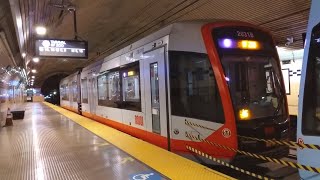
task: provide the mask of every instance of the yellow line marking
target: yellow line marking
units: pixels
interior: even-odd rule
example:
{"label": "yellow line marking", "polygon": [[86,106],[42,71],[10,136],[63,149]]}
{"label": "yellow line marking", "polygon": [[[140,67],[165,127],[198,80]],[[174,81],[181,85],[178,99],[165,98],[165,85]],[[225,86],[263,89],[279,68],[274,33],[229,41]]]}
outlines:
{"label": "yellow line marking", "polygon": [[69,111],[57,106],[44,102],[44,104],[50,107],[73,121],[80,125],[124,151],[140,161],[166,176],[171,179],[195,180],[193,179],[210,180],[214,179],[216,180],[235,179],[221,173],[208,168],[204,166],[163,149],[139,139],[138,139],[102,124],[94,121],[90,119]]}

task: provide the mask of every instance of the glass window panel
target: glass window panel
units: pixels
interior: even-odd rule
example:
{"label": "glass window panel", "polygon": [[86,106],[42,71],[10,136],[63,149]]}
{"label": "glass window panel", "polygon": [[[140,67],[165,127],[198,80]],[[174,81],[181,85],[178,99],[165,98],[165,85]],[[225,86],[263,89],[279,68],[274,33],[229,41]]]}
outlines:
{"label": "glass window panel", "polygon": [[121,69],[122,83],[122,105],[121,107],[125,109],[137,111],[141,111],[140,87],[140,73],[139,62],[135,62],[130,64],[129,64],[124,67]]}
{"label": "glass window panel", "polygon": [[139,77],[137,74],[136,76],[132,76],[126,77],[123,78],[123,100],[126,101],[135,102],[139,102],[140,100],[140,92]]}
{"label": "glass window panel", "polygon": [[216,82],[210,62],[206,54],[187,52],[171,51],[169,52],[170,66],[170,77],[171,99],[171,108],[172,114],[178,116],[194,118],[209,121],[224,123],[224,114],[220,96]]}
{"label": "glass window panel", "polygon": [[81,81],[81,86],[82,100],[83,103],[88,103],[88,95],[87,82],[87,78],[83,79]]}
{"label": "glass window panel", "polygon": [[103,75],[98,76],[97,80],[98,84],[98,105],[106,106],[107,104],[108,97],[107,84],[108,86],[107,81],[107,77],[104,73]]}
{"label": "glass window panel", "polygon": [[66,89],[67,91],[67,85],[61,85],[60,89],[61,93],[62,100],[68,100],[67,94]]}
{"label": "glass window panel", "polygon": [[302,125],[302,133],[306,135],[320,136],[320,23],[313,28],[311,35],[310,41],[310,45],[308,57],[307,71],[305,83],[304,96],[303,102]]}
{"label": "glass window panel", "polygon": [[73,82],[72,83],[72,88],[73,94],[72,92],[73,96],[73,102],[77,102],[78,97],[77,86],[77,82],[75,81]]}
{"label": "glass window panel", "polygon": [[119,72],[117,71],[118,72],[114,72],[108,73],[107,78],[108,76],[108,93],[109,95],[108,100],[114,102],[120,101],[120,91],[121,91],[120,87],[120,83]]}
{"label": "glass window panel", "polygon": [[153,132],[161,134],[160,133],[160,109],[159,90],[159,86],[158,67],[158,63],[152,63],[154,64],[150,64],[150,70],[151,96],[151,101],[152,127]]}
{"label": "glass window panel", "polygon": [[276,59],[268,56],[260,56],[226,55],[221,59],[225,74],[228,79],[228,84],[232,101],[233,102],[234,110],[237,114],[244,108],[249,108],[251,112],[250,119],[256,119],[267,118],[273,116],[279,116],[285,113],[284,99],[284,95],[281,82],[281,73],[279,70]]}

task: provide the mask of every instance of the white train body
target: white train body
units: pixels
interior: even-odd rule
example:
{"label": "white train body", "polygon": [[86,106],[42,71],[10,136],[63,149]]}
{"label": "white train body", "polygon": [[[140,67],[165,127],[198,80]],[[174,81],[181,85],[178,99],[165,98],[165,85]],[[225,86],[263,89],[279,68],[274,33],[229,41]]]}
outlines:
{"label": "white train body", "polygon": [[[171,139],[186,141],[190,141],[183,132],[192,129],[184,124],[187,117],[183,117],[171,115],[171,104],[166,101],[167,97],[170,102],[170,90],[168,66],[166,59],[168,59],[168,51],[188,52],[206,54],[206,50],[201,33],[201,28],[204,23],[178,23],[169,26],[138,41],[129,46],[122,49],[87,67],[83,68],[79,78],[77,72],[63,79],[60,84],[60,88],[65,87],[69,99],[63,98],[63,92],[61,99],[61,106],[73,111],[77,112],[77,101],[74,96],[75,81],[78,85],[81,78],[81,85],[82,114],[101,122],[115,127],[121,130],[126,129],[129,133],[138,137],[143,136],[149,136],[144,132],[149,132],[156,137],[151,135],[149,141],[159,146],[168,148],[167,142],[168,130],[168,123],[172,124],[170,129],[175,132],[171,134]],[[122,108],[108,107],[98,102],[103,100],[108,97],[99,96],[98,84],[100,76],[109,71],[114,71],[120,68],[122,73],[122,68],[136,63],[134,62],[139,62],[139,78],[135,82],[140,84],[137,95],[141,106],[139,110],[132,110],[129,108]],[[159,103],[158,107],[152,107],[150,100],[151,98],[150,69],[149,64],[156,63],[158,69],[159,87]],[[223,124],[199,120],[201,119],[188,118],[189,121],[193,121],[204,126],[219,129]],[[199,128],[199,130],[205,138],[210,135],[213,131]],[[160,115],[160,121],[158,122],[152,122],[152,115]],[[157,128],[152,126],[154,123],[159,123]],[[122,125],[126,125],[126,127],[119,127]],[[135,129],[127,129],[133,127]]]}
{"label": "white train body", "polygon": [[[271,70],[279,74],[278,78],[279,82],[272,85],[277,91],[268,92],[269,94],[282,92],[283,87],[278,56],[270,34],[262,29],[246,23],[236,22],[217,22],[213,23],[191,22],[183,22],[170,25],[102,59],[63,79],[60,84],[61,98],[61,106],[108,125],[161,147],[182,154],[191,154],[186,148],[186,144],[201,149],[207,153],[226,160],[232,160],[236,154],[232,151],[216,147],[204,142],[186,137],[186,133],[236,149],[238,148],[237,123],[242,124],[240,128],[242,132],[250,133],[253,137],[258,130],[265,134],[279,138],[287,138],[288,116],[286,105],[286,98],[282,95],[282,104],[275,108],[272,103],[267,104],[274,110],[267,111],[263,107],[259,112],[263,114],[259,120],[253,119],[255,123],[251,125],[251,120],[243,123],[237,117],[240,112],[240,106],[234,107],[228,87],[229,80],[225,77],[221,61],[217,49],[222,52],[223,48],[230,48],[219,45],[215,40],[226,38],[224,32],[228,31],[228,41],[250,42],[263,44],[263,46],[254,46],[257,50],[231,48],[228,52],[240,52],[239,57],[231,59],[240,61],[244,53],[258,58],[251,62],[269,72],[259,74],[263,81],[256,80],[253,82],[267,87],[267,81],[271,74],[267,75]],[[269,55],[274,64],[266,66],[261,65],[261,58]],[[270,148],[263,144],[261,152],[268,148],[267,153],[278,150]],[[275,117],[274,109],[281,109],[281,115]],[[187,120],[200,126],[185,125]],[[271,115],[278,121],[269,121]],[[232,78],[236,78],[236,73],[231,71]],[[257,95],[254,88],[249,92]],[[273,126],[272,131],[264,131],[269,128]],[[250,147],[244,143],[248,142],[242,142],[242,146]],[[287,149],[283,149],[283,153],[287,154]],[[278,129],[278,124],[271,124],[276,122],[281,124]],[[266,55],[261,57],[259,53]],[[77,97],[74,93],[79,92]]]}
{"label": "white train body", "polygon": [[[300,86],[299,107],[297,126],[297,141],[300,143],[317,145],[320,146],[320,127],[319,120],[320,116],[319,111],[320,103],[319,99],[320,95],[319,91],[320,85],[319,75],[320,69],[319,70],[320,50],[320,0],[313,0],[312,2],[309,19],[307,32],[306,39],[306,44],[303,58],[302,73]],[[320,167],[320,151],[314,149],[304,148],[302,149],[298,148],[297,155],[298,162],[301,164],[306,165],[319,169]],[[299,172],[301,179],[309,180],[313,180],[320,179],[320,173],[314,173],[309,171],[299,170]]]}

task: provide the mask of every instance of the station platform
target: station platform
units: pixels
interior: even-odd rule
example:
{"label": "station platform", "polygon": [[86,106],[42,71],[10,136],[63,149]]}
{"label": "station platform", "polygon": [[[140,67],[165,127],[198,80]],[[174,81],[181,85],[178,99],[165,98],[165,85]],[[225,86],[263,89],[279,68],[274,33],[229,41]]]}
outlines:
{"label": "station platform", "polygon": [[0,128],[0,179],[90,179],[149,180],[172,179],[233,179],[233,178],[189,160],[170,152],[99,123],[54,105],[47,103],[27,103],[19,106],[26,110],[24,120],[14,120],[13,126]]}

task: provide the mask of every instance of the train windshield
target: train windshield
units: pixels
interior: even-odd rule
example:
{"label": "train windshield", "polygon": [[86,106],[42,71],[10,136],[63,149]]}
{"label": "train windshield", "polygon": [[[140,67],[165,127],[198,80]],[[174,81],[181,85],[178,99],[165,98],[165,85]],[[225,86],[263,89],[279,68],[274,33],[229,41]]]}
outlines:
{"label": "train windshield", "polygon": [[262,30],[250,27],[240,26],[238,27],[221,27],[213,29],[212,36],[220,58],[221,63],[223,66],[226,80],[228,84],[235,112],[239,120],[250,120],[263,118],[266,119],[273,119],[277,121],[284,118],[275,118],[286,114],[285,103],[285,93],[282,81],[281,71],[279,65],[279,61],[277,57],[277,52],[271,36]]}
{"label": "train windshield", "polygon": [[280,71],[276,60],[272,57],[253,55],[248,56],[242,55],[227,55],[222,57],[221,61],[223,65],[226,80],[228,84],[235,111],[241,116],[241,111],[245,111],[246,117],[237,117],[241,119],[256,119],[280,115],[283,113],[284,105],[284,98],[281,80]]}
{"label": "train windshield", "polygon": [[302,133],[306,135],[315,135],[320,136],[320,23],[313,28],[311,35],[309,52],[307,64],[306,76],[304,92],[303,106],[302,121]]}

